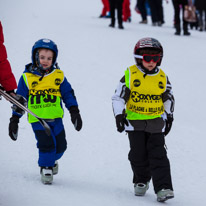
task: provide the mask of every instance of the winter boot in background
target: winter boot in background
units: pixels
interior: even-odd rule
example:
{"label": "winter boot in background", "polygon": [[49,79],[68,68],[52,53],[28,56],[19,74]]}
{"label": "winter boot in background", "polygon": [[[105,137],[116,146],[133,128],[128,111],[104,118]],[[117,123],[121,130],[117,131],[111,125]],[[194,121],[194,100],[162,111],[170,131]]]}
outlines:
{"label": "winter boot in background", "polygon": [[157,193],[157,201],[160,202],[164,202],[169,199],[174,198],[174,194],[172,190],[168,189],[163,189],[158,192]]}
{"label": "winter boot in background", "polygon": [[120,29],[124,29],[123,25],[121,24],[119,24],[118,28]]}
{"label": "winter boot in background", "polygon": [[43,184],[52,184],[53,180],[53,172],[52,167],[41,167],[40,173],[41,175],[41,180]]}
{"label": "winter boot in background", "polygon": [[147,184],[142,183],[138,183],[134,184],[134,192],[136,196],[144,196],[146,192],[149,188],[149,182],[145,183]]}
{"label": "winter boot in background", "polygon": [[109,24],[109,28],[110,27],[114,28],[115,26],[115,20],[114,16],[111,16],[111,23]]}
{"label": "winter boot in background", "polygon": [[203,29],[203,26],[200,26],[199,28],[199,32],[200,30],[202,33]]}
{"label": "winter boot in background", "polygon": [[109,24],[109,26],[110,27],[114,28],[116,26],[114,25],[116,24],[113,23]]}
{"label": "winter boot in background", "polygon": [[147,19],[145,19],[139,22],[141,24],[147,24],[148,23]]}
{"label": "winter boot in background", "polygon": [[187,24],[183,24],[184,35],[189,36],[190,34],[190,32],[188,32],[188,25]]}
{"label": "winter boot in background", "polygon": [[180,35],[181,31],[181,29],[180,24],[176,24],[175,27],[176,30],[175,35]]}
{"label": "winter boot in background", "polygon": [[55,160],[55,164],[53,168],[53,175],[59,174],[58,173],[59,165],[57,160],[56,162]]}

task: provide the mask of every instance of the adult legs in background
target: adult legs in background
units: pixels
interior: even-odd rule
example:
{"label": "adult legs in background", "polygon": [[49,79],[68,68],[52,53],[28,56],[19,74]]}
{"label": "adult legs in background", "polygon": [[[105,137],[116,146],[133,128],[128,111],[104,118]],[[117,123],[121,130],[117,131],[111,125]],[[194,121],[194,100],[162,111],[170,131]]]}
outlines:
{"label": "adult legs in background", "polygon": [[190,33],[188,31],[188,24],[184,19],[184,13],[185,5],[187,5],[187,0],[181,0],[183,1],[177,0],[173,0],[173,3],[175,15],[175,28],[176,30],[175,35],[180,35],[181,31],[180,16],[180,5],[182,8],[182,15],[183,27],[184,35],[190,35]]}
{"label": "adult legs in background", "polygon": [[140,23],[147,23],[147,14],[146,10],[145,3],[146,0],[138,0],[137,2],[137,6],[141,14],[142,20]]}
{"label": "adult legs in background", "polygon": [[102,0],[103,7],[102,12],[100,16],[100,18],[105,17],[106,17],[108,11],[109,12],[110,11],[109,2],[109,0]]}
{"label": "adult legs in background", "polygon": [[181,31],[180,20],[180,6],[177,0],[173,0],[174,11],[174,15],[175,23],[174,22],[175,28],[176,30],[175,35],[180,35]]}
{"label": "adult legs in background", "polygon": [[118,25],[120,29],[123,29],[123,26],[122,21],[123,23],[122,16],[122,10],[123,0],[116,0],[117,2],[117,6],[116,4],[117,8],[118,21]]}
{"label": "adult legs in background", "polygon": [[119,28],[122,29],[123,29],[122,20],[122,8],[123,0],[112,0],[108,1],[110,2],[110,8],[111,20],[111,24],[108,26],[113,27],[115,26],[115,11],[117,8],[117,13]]}
{"label": "adult legs in background", "polygon": [[111,20],[111,24],[108,26],[113,27],[115,26],[115,0],[109,0],[110,6],[110,10]]}

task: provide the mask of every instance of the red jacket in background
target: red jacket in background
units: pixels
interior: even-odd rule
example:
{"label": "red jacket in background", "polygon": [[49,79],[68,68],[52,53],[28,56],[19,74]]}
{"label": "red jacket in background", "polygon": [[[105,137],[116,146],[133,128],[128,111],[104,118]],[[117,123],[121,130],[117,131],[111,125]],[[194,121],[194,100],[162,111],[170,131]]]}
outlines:
{"label": "red jacket in background", "polygon": [[7,91],[11,91],[17,88],[17,86],[15,78],[12,72],[10,64],[8,60],[7,59],[7,54],[6,49],[4,45],[4,41],[3,30],[1,22],[0,23],[0,83],[4,88]]}

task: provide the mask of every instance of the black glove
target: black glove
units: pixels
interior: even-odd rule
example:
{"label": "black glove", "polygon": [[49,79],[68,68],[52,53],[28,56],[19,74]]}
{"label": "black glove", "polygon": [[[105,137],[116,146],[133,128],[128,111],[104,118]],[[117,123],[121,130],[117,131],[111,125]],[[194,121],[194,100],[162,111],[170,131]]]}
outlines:
{"label": "black glove", "polygon": [[[14,95],[16,96],[13,96],[19,103],[26,107],[27,107],[27,100],[22,96],[18,94]],[[13,111],[14,111],[19,114],[22,115],[26,112],[18,107],[19,106],[13,105],[12,107]]]}
{"label": "black glove", "polygon": [[115,117],[116,119],[116,121],[117,131],[121,133],[122,132],[125,130],[125,125],[129,126],[127,125],[129,125],[127,120],[126,119],[126,114],[124,113],[122,114],[120,114]]}
{"label": "black glove", "polygon": [[16,141],[17,139],[18,133],[18,129],[19,117],[15,115],[14,115],[10,118],[9,129],[9,135],[12,140]]}
{"label": "black glove", "polygon": [[165,132],[165,136],[170,132],[172,125],[174,118],[173,120],[173,115],[171,114],[167,114],[166,125],[165,130],[164,134]]}
{"label": "black glove", "polygon": [[81,130],[82,126],[82,120],[80,115],[79,110],[77,106],[73,106],[68,110],[70,111],[71,119],[72,123],[73,123],[76,130],[79,131]]}

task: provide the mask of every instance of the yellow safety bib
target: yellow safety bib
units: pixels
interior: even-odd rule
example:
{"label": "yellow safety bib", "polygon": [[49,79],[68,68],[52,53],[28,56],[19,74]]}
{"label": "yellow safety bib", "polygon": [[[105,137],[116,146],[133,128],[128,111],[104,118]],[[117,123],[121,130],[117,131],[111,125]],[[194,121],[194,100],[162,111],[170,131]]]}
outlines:
{"label": "yellow safety bib", "polygon": [[158,117],[162,114],[164,113],[164,105],[162,99],[162,94],[165,92],[166,88],[166,81],[167,81],[165,73],[160,69],[158,73],[154,74],[149,74],[144,77],[144,73],[140,70],[138,69],[136,65],[132,65],[134,66],[129,67],[125,74],[126,85],[131,91],[130,97],[126,105],[127,119],[133,120],[140,119],[152,119]]}
{"label": "yellow safety bib", "polygon": [[[61,106],[61,101],[60,84],[63,82],[64,78],[64,73],[60,70],[56,69],[51,73],[47,75],[45,75],[41,81],[40,80],[39,82],[40,76],[30,73],[24,73],[23,76],[25,82],[29,90],[28,108],[34,113],[41,118],[52,119],[58,118],[62,118],[63,116],[63,110]],[[32,115],[28,114],[28,119],[30,123],[31,123],[39,121],[34,117]]]}

